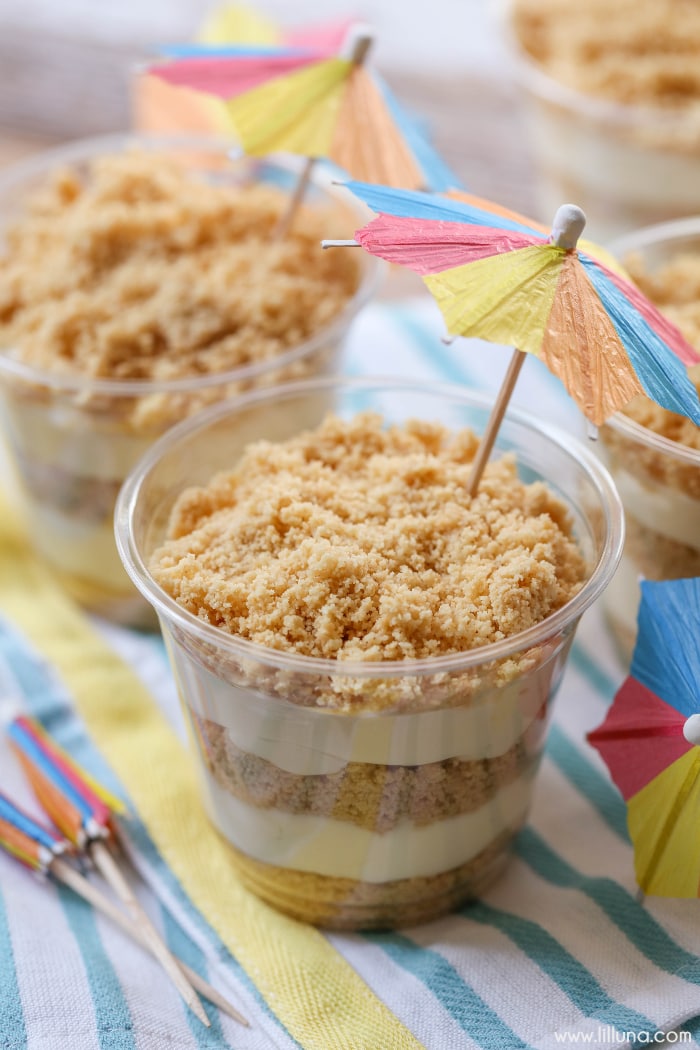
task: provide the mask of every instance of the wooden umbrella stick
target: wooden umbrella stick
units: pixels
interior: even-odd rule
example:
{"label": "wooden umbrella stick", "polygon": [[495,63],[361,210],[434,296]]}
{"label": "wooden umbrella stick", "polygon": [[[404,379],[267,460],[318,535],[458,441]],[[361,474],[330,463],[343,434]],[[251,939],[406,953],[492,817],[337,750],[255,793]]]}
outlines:
{"label": "wooden umbrella stick", "polygon": [[293,192],[285,209],[280,216],[271,236],[272,243],[277,243],[285,238],[292,224],[305,195],[313,173],[318,158],[307,158],[304,166],[300,174]]}
{"label": "wooden umbrella stick", "polygon": [[204,1025],[210,1028],[210,1022],[194,989],[183,973],[181,968],[138,901],[125,877],[104,842],[97,840],[90,843],[89,853],[97,868],[139,925],[151,951],[161,964],[186,1003]]}
{"label": "wooden umbrella stick", "polygon": [[[90,882],[63,859],[57,857],[52,860],[49,869],[54,877],[68,886],[77,894],[113,921],[153,954],[153,950],[144,932],[135,921],[124,913]],[[229,1016],[244,1026],[249,1027],[249,1023],[224,996],[185,963],[174,957],[194,988]]]}
{"label": "wooden umbrella stick", "polygon": [[512,356],[505,376],[490,414],[484,434],[481,439],[467,484],[467,491],[470,496],[474,496],[478,487],[495,442],[500,427],[526,356],[524,352],[515,349]]}
{"label": "wooden umbrella stick", "polygon": [[[286,237],[302,202],[311,179],[317,159],[309,157],[306,161],[287,206],[277,222],[271,237],[272,243],[277,243]],[[358,25],[351,28],[341,49],[340,56],[356,66],[363,64],[373,43],[373,35],[366,25]]]}

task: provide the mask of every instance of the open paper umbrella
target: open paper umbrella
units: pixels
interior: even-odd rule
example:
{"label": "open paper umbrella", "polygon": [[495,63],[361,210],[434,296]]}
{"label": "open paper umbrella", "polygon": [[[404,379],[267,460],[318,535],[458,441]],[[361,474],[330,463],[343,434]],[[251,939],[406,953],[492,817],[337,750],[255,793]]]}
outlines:
{"label": "open paper umbrella", "polygon": [[[242,54],[247,47],[253,55],[257,49],[268,47],[315,50],[336,54],[353,22],[348,18],[291,27],[282,27],[259,11],[240,4],[220,6],[210,13],[199,31],[195,42],[160,46],[159,56],[173,58],[206,57]],[[174,87],[150,75],[139,75],[134,79],[132,98],[136,125],[142,130],[160,133],[206,132],[218,135],[231,133],[231,123],[222,100],[180,87]]]}
{"label": "open paper umbrella", "polygon": [[[516,347],[509,372],[496,402],[489,429],[483,438],[470,489],[474,492],[526,352],[537,355],[564,384],[587,418],[598,426],[638,394],[645,393],[657,403],[700,424],[700,403],[684,368],[700,359],[678,330],[648,301],[603,248],[578,240],[586,221],[582,211],[569,204],[558,210],[551,233],[541,225],[484,200],[458,193],[446,198],[351,181],[347,187],[379,215],[356,234],[356,242],[372,254],[419,272],[434,296],[452,335],[473,336]],[[325,242],[324,247],[347,242]]]}
{"label": "open paper umbrella", "polygon": [[661,896],[699,897],[700,889],[700,578],[641,583],[642,596],[638,616],[638,634],[630,675],[621,686],[602,724],[588,735],[588,741],[598,749],[627,804],[628,826],[634,847],[636,879],[644,892]]}
{"label": "open paper umbrella", "polygon": [[363,66],[373,38],[365,28],[356,27],[339,53],[316,51],[261,48],[257,55],[246,49],[220,57],[188,57],[151,66],[150,72],[168,83],[191,88],[224,100],[236,134],[244,150],[254,156],[283,151],[307,157],[310,164],[320,157],[333,161],[353,177],[398,186],[447,189],[459,183],[379,79]]}

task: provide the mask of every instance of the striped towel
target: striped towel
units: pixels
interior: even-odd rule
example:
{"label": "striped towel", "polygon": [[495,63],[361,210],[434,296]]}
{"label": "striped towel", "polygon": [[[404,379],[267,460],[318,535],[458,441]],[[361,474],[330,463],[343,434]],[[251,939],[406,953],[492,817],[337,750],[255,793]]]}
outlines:
{"label": "striped towel", "polygon": [[[700,909],[696,901],[637,900],[624,804],[584,736],[601,718],[623,676],[597,608],[584,616],[558,699],[530,822],[517,841],[514,858],[505,875],[482,900],[436,922],[396,933],[325,934],[280,916],[242,890],[227,869],[225,848],[203,817],[191,765],[184,758],[184,730],[161,641],[104,624],[90,623],[50,586],[5,514],[0,522],[0,718],[28,709],[87,767],[130,800],[140,816],[129,824],[132,855],[142,877],[141,899],[175,951],[234,1000],[253,1025],[246,1031],[214,1011],[209,1032],[188,1015],[156,964],[68,891],[47,885],[0,855],[0,1048],[12,1050],[150,1050],[196,1048],[343,1050],[449,1050],[657,1044],[664,1032],[670,1041],[698,1046],[700,1027]],[[446,379],[494,390],[509,352],[483,344],[442,346],[433,303],[372,307],[358,321],[348,353],[348,371]],[[532,359],[523,370],[515,400],[567,426],[580,428],[575,411],[549,374]],[[0,741],[1,784],[31,811],[33,801],[4,741]]]}

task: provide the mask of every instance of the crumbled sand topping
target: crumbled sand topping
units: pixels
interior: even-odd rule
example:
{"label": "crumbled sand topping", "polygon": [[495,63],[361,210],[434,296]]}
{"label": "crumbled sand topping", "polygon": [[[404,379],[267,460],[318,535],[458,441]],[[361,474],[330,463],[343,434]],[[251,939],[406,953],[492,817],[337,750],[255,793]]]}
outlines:
{"label": "crumbled sand topping", "polygon": [[262,645],[316,657],[369,660],[419,658],[463,651],[508,637],[545,619],[578,592],[587,570],[572,533],[567,511],[542,483],[522,484],[511,457],[489,464],[476,498],[467,496],[466,484],[477,441],[471,431],[450,432],[439,425],[417,422],[383,429],[381,417],[366,412],[347,422],[330,415],[320,427],[281,444],[261,442],[251,445],[233,472],[217,475],[207,487],[186,490],[173,509],[168,540],[155,554],[150,567],[156,580],[178,603],[207,622]]}
{"label": "crumbled sand topping", "polygon": [[26,363],[48,371],[127,380],[166,380],[228,371],[250,363],[271,359],[307,338],[335,317],[357,288],[359,272],[353,253],[323,253],[318,242],[329,233],[329,214],[304,207],[289,235],[280,243],[271,243],[271,233],[288,197],[273,188],[212,185],[167,157],[128,152],[95,160],[85,180],[75,171],[60,171],[28,204],[27,210],[9,231],[0,265],[0,346],[9,347]]}
{"label": "crumbled sand topping", "polygon": [[[700,253],[681,253],[653,273],[646,270],[640,258],[631,255],[625,259],[625,264],[635,282],[641,289],[680,329],[688,341],[700,352]],[[638,396],[625,409],[625,413],[642,425],[665,437],[694,449],[700,450],[700,428],[686,417],[668,411],[644,396]],[[700,394],[700,365],[692,367],[689,374]]]}
{"label": "crumbled sand topping", "polygon": [[514,0],[514,29],[523,49],[556,80],[576,90],[626,104],[658,106],[670,109],[696,107],[700,115],[700,5],[694,0],[579,0]]}

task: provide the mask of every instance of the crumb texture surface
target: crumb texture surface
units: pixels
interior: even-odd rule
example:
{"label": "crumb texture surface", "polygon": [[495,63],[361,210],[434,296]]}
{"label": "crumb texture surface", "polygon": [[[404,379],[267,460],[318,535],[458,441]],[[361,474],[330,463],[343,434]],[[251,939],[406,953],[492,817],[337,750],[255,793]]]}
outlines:
{"label": "crumb texture surface", "polygon": [[184,491],[172,513],[169,538],[154,555],[150,566],[156,580],[179,604],[208,623],[269,648],[340,660],[389,660],[427,657],[464,651],[505,638],[536,624],[561,607],[577,592],[586,576],[586,565],[572,533],[567,510],[542,483],[522,484],[509,457],[489,464],[476,498],[469,497],[465,488],[478,439],[469,431],[452,432],[439,425],[417,422],[383,428],[380,416],[364,412],[348,421],[329,415],[321,426],[281,444],[260,442],[250,446],[234,471],[216,476],[207,487]]}
{"label": "crumb texture surface", "polygon": [[694,0],[608,0],[514,0],[514,30],[523,48],[554,79],[575,90],[625,104],[655,106],[670,110],[684,109],[700,116],[700,6]]}
{"label": "crumb texture surface", "polygon": [[[625,264],[635,282],[649,299],[653,301],[663,313],[679,327],[688,341],[700,352],[700,253],[681,252],[653,273],[645,267],[641,258],[633,254],[625,259]],[[625,409],[625,413],[642,425],[669,439],[700,451],[700,428],[685,417],[668,411],[646,397],[640,396],[632,401]],[[700,364],[688,371],[700,395]]]}
{"label": "crumb texture surface", "polygon": [[0,344],[34,367],[47,371],[124,380],[168,380],[219,373],[273,358],[310,337],[334,318],[358,288],[359,262],[350,252],[323,253],[319,241],[333,229],[347,230],[349,218],[305,206],[287,238],[274,244],[271,234],[288,198],[273,187],[218,184],[164,156],[127,152],[95,159],[85,176],[74,170],[59,171],[28,200],[25,211],[8,231],[0,262]]}

